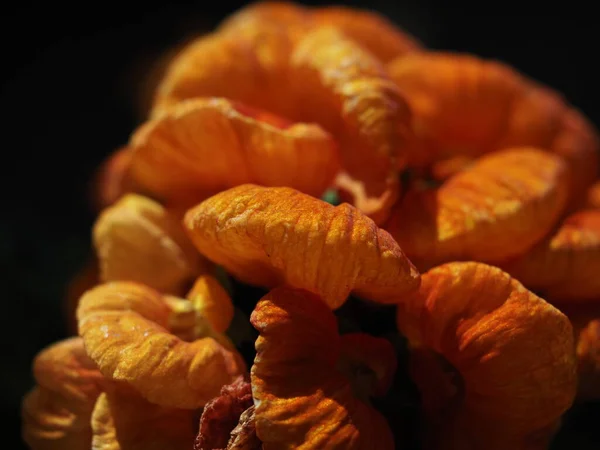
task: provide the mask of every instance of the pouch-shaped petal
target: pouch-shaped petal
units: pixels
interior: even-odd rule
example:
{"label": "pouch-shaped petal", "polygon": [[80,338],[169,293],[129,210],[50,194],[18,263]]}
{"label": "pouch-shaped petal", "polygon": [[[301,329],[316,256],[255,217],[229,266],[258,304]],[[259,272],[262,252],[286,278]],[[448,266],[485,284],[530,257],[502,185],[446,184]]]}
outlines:
{"label": "pouch-shaped petal", "polygon": [[168,331],[171,312],[168,301],[157,292],[145,286],[129,282],[113,282],[101,285],[89,291],[82,297],[78,311],[79,331],[84,340],[87,352],[107,378],[127,383],[149,401],[167,407],[194,409],[202,406],[217,394],[222,386],[229,383],[245,370],[243,361],[226,337],[214,332],[209,326],[199,328],[205,335],[197,335],[193,342],[186,342]]}
{"label": "pouch-shaped petal", "polygon": [[419,282],[419,274],[390,235],[376,226],[373,221],[348,204],[334,206],[289,188],[266,188],[253,185],[242,185],[211,197],[189,211],[184,220],[189,236],[198,249],[214,262],[223,266],[234,276],[246,283],[271,287],[287,284],[318,294],[333,310],[343,304],[350,293],[378,302],[395,303],[402,294],[415,289]]}
{"label": "pouch-shaped petal", "polygon": [[94,225],[93,234],[94,244],[99,261],[102,281],[132,281],[139,282],[165,293],[182,294],[186,291],[196,275],[205,269],[206,264],[190,242],[176,217],[172,216],[164,207],[154,201],[136,194],[128,194],[101,214]]}
{"label": "pouch-shaped petal", "polygon": [[432,52],[428,53],[415,53],[391,62],[388,68],[391,78],[395,81],[411,107],[414,117],[415,149],[410,153],[415,157],[414,164],[428,164],[440,158],[458,155],[475,157],[504,147],[521,146],[533,146],[542,148],[564,157],[576,176],[572,179],[571,198],[577,199],[598,175],[598,149],[600,145],[596,130],[578,111],[568,105],[559,94],[528,79],[507,65],[494,61],[486,61],[471,55]]}
{"label": "pouch-shaped petal", "polygon": [[331,135],[315,124],[295,123],[245,105],[221,98],[197,98],[181,102],[140,127],[131,138],[132,157],[130,171],[130,176],[143,191],[168,203],[179,203],[192,200],[191,206],[217,192],[241,184],[250,182],[268,186],[290,186],[314,196],[320,196],[331,184],[339,169],[339,159],[337,145]]}
{"label": "pouch-shaped petal", "polygon": [[121,390],[112,392],[103,393],[97,400],[91,420],[91,425],[93,432],[91,450],[189,450],[193,443],[194,419],[192,410],[169,408],[153,404],[134,394]]}
{"label": "pouch-shaped petal", "polygon": [[515,260],[506,263],[503,267],[530,289],[542,292],[545,298],[550,299],[554,303],[561,304],[586,303],[596,301],[600,296],[600,210],[588,210],[575,213],[567,217],[552,235],[537,245],[530,251]]}
{"label": "pouch-shaped petal", "polygon": [[37,386],[25,398],[22,406],[23,428],[23,438],[33,450],[70,449],[89,449],[91,438],[90,419],[95,402],[106,384],[105,380],[92,360],[86,355],[82,339],[77,336],[59,342],[48,347],[39,353],[34,360],[33,371]]}
{"label": "pouch-shaped petal", "polygon": [[230,296],[216,278],[209,274],[205,274],[198,277],[187,297],[194,307],[196,311],[205,318],[216,332],[223,333],[227,330],[234,316],[234,307]]}
{"label": "pouch-shaped petal", "polygon": [[424,411],[431,428],[426,434],[429,448],[444,449],[546,449],[563,413],[572,405],[577,385],[576,364],[572,326],[565,315],[526,289],[514,278],[497,268],[476,262],[457,263],[436,267],[423,275],[423,282],[418,293],[408,296],[398,309],[398,327],[408,338],[412,347],[411,370],[413,378],[421,392]]}
{"label": "pouch-shaped petal", "polygon": [[187,45],[169,64],[162,79],[157,88],[152,112],[152,116],[160,115],[162,110],[183,100],[198,97],[225,97],[291,118],[294,105],[286,94],[290,92],[288,72],[288,62],[293,46],[291,39],[283,27],[255,27],[242,33],[214,33],[201,37]]}
{"label": "pouch-shaped petal", "polygon": [[343,167],[349,176],[362,184],[367,198],[355,200],[355,205],[379,222],[385,217],[396,198],[388,192],[397,189],[396,167],[402,167],[406,164],[408,143],[410,136],[410,112],[398,89],[386,74],[384,67],[377,59],[339,31],[331,27],[318,27],[305,35],[295,47],[291,59],[291,70],[297,92],[302,101],[298,106],[300,116],[307,120],[315,121],[333,134],[339,142]]}
{"label": "pouch-shaped petal", "polygon": [[319,298],[305,291],[281,288],[272,291],[260,300],[251,316],[251,322],[260,334],[256,342],[257,354],[251,372],[252,391],[255,404],[255,422],[256,430],[265,450],[302,449],[394,449],[393,436],[384,417],[364,401],[355,397],[350,380],[335,368],[340,349],[340,342],[335,317]]}
{"label": "pouch-shaped petal", "polygon": [[552,228],[561,215],[567,199],[569,178],[566,166],[559,157],[533,148],[517,148],[500,151],[483,157],[466,169],[452,177],[437,189],[409,192],[395,210],[390,220],[385,227],[397,241],[409,257],[421,271],[441,263],[453,261],[472,260],[496,264],[526,252],[542,239]]}

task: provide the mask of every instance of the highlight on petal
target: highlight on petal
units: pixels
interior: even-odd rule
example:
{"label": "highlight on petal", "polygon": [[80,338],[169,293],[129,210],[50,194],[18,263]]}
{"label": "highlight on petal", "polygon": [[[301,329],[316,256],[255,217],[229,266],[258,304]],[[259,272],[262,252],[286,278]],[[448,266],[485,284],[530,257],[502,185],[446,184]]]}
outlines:
{"label": "highlight on petal", "polygon": [[142,283],[162,292],[182,295],[189,287],[196,275],[206,269],[206,264],[186,236],[179,221],[157,202],[136,194],[128,194],[101,214],[94,225],[93,239],[99,261],[102,281],[133,281]]}
{"label": "highlight on petal", "polygon": [[550,231],[560,216],[567,201],[569,178],[567,168],[559,157],[533,148],[514,148],[493,153],[480,158],[468,168],[453,176],[439,188],[425,191],[410,191],[394,211],[390,220],[385,226],[409,257],[421,271],[439,264],[452,261],[471,260],[492,263],[499,263],[528,251]]}
{"label": "highlight on petal", "polygon": [[288,64],[293,45],[290,37],[283,27],[254,27],[242,33],[213,33],[199,38],[187,45],[170,63],[165,71],[165,75],[157,88],[152,113],[153,117],[160,116],[163,110],[183,100],[199,97],[224,97],[276,113],[285,117],[293,117],[294,102],[289,101],[290,83],[288,73]]}
{"label": "highlight on petal", "polygon": [[402,31],[385,17],[375,12],[363,9],[352,8],[345,6],[329,6],[315,9],[311,15],[316,24],[326,26],[334,26],[367,50],[384,63],[388,63],[395,58],[417,51],[421,50],[422,44],[407,33]]}
{"label": "highlight on petal", "polygon": [[234,307],[230,296],[216,278],[211,275],[206,274],[198,277],[187,297],[194,307],[210,324],[217,333],[224,333],[230,325],[234,315]]}
{"label": "highlight on petal", "polygon": [[566,304],[595,302],[600,296],[600,210],[588,210],[575,213],[567,217],[553,234],[522,256],[504,264],[503,268],[529,288],[543,293],[544,297],[557,304]]}
{"label": "highlight on petal", "polygon": [[145,124],[135,132],[131,139],[130,145],[133,154],[129,173],[143,191],[168,203],[192,200],[191,206],[217,192],[237,185],[250,182],[268,186],[289,186],[318,197],[330,186],[339,169],[339,159],[337,146],[331,135],[315,124],[295,123],[254,108],[222,98],[197,98],[181,102]]}
{"label": "highlight on petal", "polygon": [[598,150],[600,146],[597,131],[577,110],[569,106],[559,94],[528,79],[509,66],[496,61],[484,60],[471,55],[436,52],[410,54],[391,62],[388,66],[389,73],[407,100],[414,115],[415,147],[411,153],[415,164],[429,164],[438,159],[458,155],[475,157],[502,148],[516,146],[531,146],[543,148],[564,158],[576,176],[572,178],[571,199],[578,199],[598,175]]}
{"label": "highlight on petal", "polygon": [[354,204],[377,222],[383,221],[396,198],[398,187],[397,183],[396,168],[406,165],[408,144],[410,137],[410,112],[398,89],[388,76],[383,66],[377,59],[339,31],[331,27],[319,27],[306,34],[296,46],[291,57],[291,73],[296,82],[296,89],[303,101],[298,106],[301,116],[308,120],[315,121],[333,134],[339,141],[343,168],[351,178],[362,183],[367,199],[356,198]]}
{"label": "highlight on petal", "polygon": [[132,154],[129,148],[125,146],[112,153],[100,167],[96,173],[92,185],[92,201],[95,211],[101,211],[113,204],[127,192],[133,188],[133,185],[127,174]]}
{"label": "highlight on petal", "polygon": [[261,443],[253,429],[253,424],[243,414],[248,414],[248,410],[253,408],[253,401],[250,382],[241,376],[232,383],[222,388],[220,395],[206,404],[200,420],[199,431],[195,441],[194,450],[213,450],[222,449],[257,450],[261,449]]}
{"label": "highlight on petal", "polygon": [[398,307],[398,327],[408,338],[412,348],[411,369],[412,375],[422,395],[423,408],[430,428],[425,435],[434,449],[473,449],[546,448],[564,413],[572,404],[576,391],[577,379],[572,326],[565,315],[526,289],[516,280],[498,268],[475,262],[460,263],[456,262],[437,267],[424,274],[421,289]]}
{"label": "highlight on petal", "polygon": [[134,394],[121,389],[101,394],[96,403],[91,420],[91,426],[93,431],[92,450],[189,450],[193,442],[194,427],[192,410],[169,408],[153,404]]}
{"label": "highlight on petal", "polygon": [[37,386],[23,399],[22,414],[23,425],[22,432],[25,442],[34,450],[90,449],[91,438],[90,419],[95,402],[106,383],[93,361],[87,357],[81,338],[77,337],[61,341],[48,347],[39,353],[34,362],[33,371]]}
{"label": "highlight on petal", "polygon": [[259,301],[251,317],[251,322],[260,334],[256,342],[257,354],[251,371],[252,393],[254,398],[256,431],[263,444],[263,449],[331,449],[336,448],[373,450],[394,448],[392,433],[384,417],[368,404],[368,400],[356,396],[352,378],[336,369],[341,345],[335,317],[319,298],[305,291],[277,287]]}
{"label": "highlight on petal", "polygon": [[245,283],[274,287],[284,284],[305,289],[321,296],[331,309],[335,309],[342,305],[350,293],[381,303],[396,303],[403,294],[418,288],[419,274],[390,235],[376,226],[373,221],[348,204],[334,206],[289,188],[266,188],[253,185],[242,185],[211,197],[189,211],[183,219],[189,236],[200,252]]}
{"label": "highlight on petal", "polygon": [[168,330],[172,312],[169,302],[157,292],[140,284],[128,282],[113,282],[101,285],[89,291],[82,297],[78,311],[79,333],[83,338],[87,352],[107,378],[128,384],[147,400],[158,405],[175,408],[194,409],[202,406],[217,394],[222,386],[229,383],[246,370],[243,361],[226,337],[215,332],[208,325],[199,326],[193,342],[185,342]]}

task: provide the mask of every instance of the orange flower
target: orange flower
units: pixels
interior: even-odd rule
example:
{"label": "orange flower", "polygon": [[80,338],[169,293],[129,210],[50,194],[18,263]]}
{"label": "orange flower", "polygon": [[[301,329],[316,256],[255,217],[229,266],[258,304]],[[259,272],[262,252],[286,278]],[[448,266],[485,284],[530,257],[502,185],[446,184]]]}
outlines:
{"label": "orange flower", "polygon": [[566,168],[559,157],[531,148],[517,148],[494,153],[481,158],[468,168],[450,178],[439,188],[434,190],[409,192],[405,198],[397,207],[385,227],[395,238],[411,260],[421,271],[441,263],[459,260],[472,260],[493,263],[497,263],[524,253],[545,236],[552,228],[562,212],[566,201],[569,180]]}
{"label": "orange flower", "polygon": [[331,184],[339,169],[339,158],[336,144],[331,136],[317,125],[291,122],[262,111],[224,99],[212,98],[197,98],[179,103],[139,128],[132,137],[130,144],[132,152],[130,175],[142,191],[171,204],[187,203],[191,206],[217,192],[241,184],[251,182],[268,186],[288,185],[314,196],[320,196]]}
{"label": "orange flower", "polygon": [[78,311],[79,331],[84,340],[87,352],[107,378],[128,384],[147,400],[158,405],[175,408],[191,409],[201,407],[219,392],[221,386],[228,383],[245,370],[243,361],[226,337],[214,331],[208,322],[195,314],[191,302],[188,308],[192,343],[185,342],[173,334],[168,329],[174,318],[182,332],[181,321],[183,315],[181,309],[174,312],[170,306],[173,302],[166,299],[157,292],[140,284],[125,282],[112,282],[94,288],[82,297]]}
{"label": "orange flower", "polygon": [[494,61],[486,61],[470,55],[438,53],[412,53],[391,63],[388,67],[390,75],[408,101],[414,114],[414,127],[416,139],[413,155],[415,163],[428,164],[440,158],[457,155],[476,157],[494,150],[512,146],[533,146],[546,149],[566,159],[575,175],[572,180],[571,198],[578,199],[598,175],[598,151],[600,144],[596,130],[577,110],[567,105],[560,95],[526,78],[508,66]]}
{"label": "orange flower", "polygon": [[[393,437],[386,421],[359,393],[365,393],[360,389],[355,389],[353,377],[336,369],[342,344],[338,334],[335,317],[319,298],[305,291],[279,288],[266,295],[257,305],[251,317],[251,322],[260,334],[256,342],[257,354],[251,372],[252,391],[255,405],[255,421],[256,431],[263,444],[263,449],[367,449],[394,449]],[[367,335],[363,335],[365,340],[371,339]]]}
{"label": "orange flower", "polygon": [[162,407],[151,403],[125,389],[121,389],[101,394],[96,403],[91,420],[91,425],[93,432],[92,448],[106,450],[190,450],[194,439],[194,424],[193,411],[189,410]]}
{"label": "orange flower", "polygon": [[513,261],[506,263],[503,267],[530,289],[542,291],[545,298],[551,299],[554,303],[563,304],[595,302],[600,296],[600,210],[589,210],[575,213],[565,219],[556,232],[527,253]]}
{"label": "orange flower", "polygon": [[398,307],[398,327],[407,336],[413,350],[411,366],[412,375],[421,392],[424,412],[434,432],[426,434],[428,447],[439,449],[533,449],[546,448],[562,414],[570,407],[575,395],[577,380],[572,327],[568,319],[559,311],[526,289],[517,281],[499,269],[479,263],[448,263],[424,274],[420,290]]}
{"label": "orange flower", "polygon": [[134,194],[128,194],[101,214],[94,225],[93,234],[94,243],[99,260],[102,281],[137,281],[165,293],[181,294],[187,290],[195,277],[200,273],[208,270],[208,265],[193,247],[178,220],[159,204],[147,198]]}
{"label": "orange flower", "polygon": [[96,399],[101,392],[105,381],[95,365],[86,355],[81,338],[77,337],[58,342],[40,352],[34,361],[33,372],[38,385],[24,398],[22,407],[23,423],[23,438],[32,450],[89,450],[91,441],[90,419]]}
{"label": "orange flower", "polygon": [[209,322],[216,333],[224,333],[230,325],[234,315],[234,307],[229,295],[216,278],[208,274],[204,274],[197,279],[187,296],[197,312]]}
{"label": "orange flower", "polygon": [[234,276],[246,283],[274,287],[286,283],[318,294],[333,309],[342,305],[350,293],[381,303],[394,303],[405,293],[418,288],[419,274],[390,235],[376,226],[373,222],[347,203],[336,207],[289,188],[267,188],[251,185],[242,185],[211,197],[188,212],[184,220],[189,236],[198,249],[214,262],[223,266]]}

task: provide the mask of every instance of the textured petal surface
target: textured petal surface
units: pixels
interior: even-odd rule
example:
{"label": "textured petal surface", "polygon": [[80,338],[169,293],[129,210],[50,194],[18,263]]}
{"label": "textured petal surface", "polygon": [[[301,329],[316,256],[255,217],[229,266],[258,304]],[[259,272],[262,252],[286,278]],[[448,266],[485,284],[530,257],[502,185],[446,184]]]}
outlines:
{"label": "textured petal surface", "polygon": [[94,245],[100,262],[101,281],[133,281],[142,283],[162,292],[177,294],[182,294],[186,291],[196,275],[204,269],[201,257],[189,241],[178,220],[159,204],[147,198],[134,194],[129,194],[114,205],[103,212],[94,225],[93,234]]}
{"label": "textured petal surface", "polygon": [[25,397],[22,407],[23,427],[22,431],[24,439],[33,450],[88,449],[91,441],[90,417],[96,400],[106,383],[100,372],[91,359],[86,355],[82,339],[78,337],[64,340],[50,346],[39,353],[35,359],[33,367],[34,376],[38,385]]}
{"label": "textured petal surface", "polygon": [[91,420],[93,435],[91,450],[189,450],[193,443],[194,424],[193,417],[193,411],[180,409],[168,408],[152,404],[135,394],[119,392],[104,393],[99,397],[95,406]]}
{"label": "textured petal surface", "polygon": [[565,315],[523,287],[519,282],[497,268],[479,263],[448,263],[423,274],[423,282],[418,293],[410,296],[398,307],[398,324],[413,346],[413,377],[423,395],[423,405],[430,424],[436,431],[428,437],[434,438],[433,448],[454,449],[530,449],[545,448],[562,415],[571,405],[576,391],[577,379],[572,326]]}
{"label": "textured petal surface", "polygon": [[367,197],[361,204],[355,201],[355,205],[379,222],[396,198],[388,192],[397,188],[396,167],[402,167],[406,162],[409,133],[410,111],[395,85],[388,77],[381,63],[357,44],[334,28],[322,27],[309,32],[295,47],[291,60],[291,70],[302,99],[300,115],[308,120],[314,120],[333,134],[339,141],[343,167],[350,177],[362,183]]}
{"label": "textured petal surface", "polygon": [[560,95],[529,80],[507,65],[494,61],[486,61],[470,55],[439,53],[432,52],[412,54],[392,62],[388,67],[390,75],[407,99],[414,114],[415,148],[412,153],[415,163],[426,164],[442,157],[459,154],[470,156],[476,156],[505,147],[514,146],[532,146],[544,148],[565,158],[576,175],[572,180],[572,198],[578,198],[597,176],[599,143],[596,130],[578,111],[570,107]]}
{"label": "textured petal surface", "polygon": [[234,276],[247,283],[272,287],[285,283],[319,294],[332,309],[339,307],[351,292],[377,302],[395,303],[402,294],[418,288],[419,274],[388,233],[382,230],[356,209],[346,204],[336,207],[289,188],[265,188],[252,185],[243,185],[215,195],[189,211],[184,220],[189,234],[196,247],[211,260],[223,266]]}
{"label": "textured petal surface", "polygon": [[214,333],[210,327],[203,327],[204,335],[197,335],[193,342],[185,342],[168,331],[171,309],[168,302],[157,292],[140,284],[125,282],[114,282],[98,286],[84,295],[78,308],[79,332],[84,340],[87,352],[107,378],[127,383],[149,401],[163,406],[192,409],[202,406],[217,394],[223,385],[229,383],[245,370],[244,364],[237,352],[224,336]]}
{"label": "textured petal surface", "polygon": [[163,111],[161,115],[141,126],[132,136],[130,144],[133,153],[130,174],[143,191],[169,203],[193,200],[192,205],[217,192],[244,183],[255,183],[268,186],[289,186],[318,197],[332,182],[339,169],[339,159],[337,146],[331,135],[315,124],[294,123],[253,108],[221,98],[198,98],[184,101]]}
{"label": "textured petal surface", "polygon": [[230,296],[216,278],[211,275],[201,275],[194,284],[187,297],[193,305],[196,311],[205,318],[216,332],[223,333],[227,330],[234,316],[234,307]]}
{"label": "textured petal surface", "polygon": [[600,296],[600,210],[589,210],[575,213],[567,217],[552,235],[521,257],[506,264],[504,268],[523,283],[528,288],[543,292],[544,297],[549,299],[556,303],[563,303],[595,302]]}
{"label": "textured petal surface", "polygon": [[385,227],[399,243],[408,256],[421,271],[441,263],[462,260],[472,260],[493,263],[498,263],[526,252],[550,232],[562,212],[566,202],[569,181],[566,167],[559,157],[531,148],[520,148],[496,152],[481,158],[465,170],[452,177],[439,188],[434,190],[409,192],[403,201],[395,210],[390,220]]}
{"label": "textured petal surface", "polygon": [[374,409],[355,397],[349,380],[334,368],[341,348],[335,318],[319,298],[305,291],[280,288],[272,291],[259,302],[251,317],[251,322],[260,334],[256,342],[257,353],[251,373],[253,395],[255,402],[255,420],[256,430],[265,450],[280,449],[394,449],[391,432],[385,419]]}

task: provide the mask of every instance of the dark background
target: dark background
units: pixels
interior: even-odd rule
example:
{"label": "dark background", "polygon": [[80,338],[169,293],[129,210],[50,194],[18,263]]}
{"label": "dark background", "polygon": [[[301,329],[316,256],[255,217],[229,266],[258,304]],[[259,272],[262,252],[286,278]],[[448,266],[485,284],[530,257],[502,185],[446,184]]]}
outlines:
{"label": "dark background", "polygon": [[[61,305],[66,282],[83,263],[88,254],[92,217],[86,189],[93,170],[107,154],[124,143],[141,118],[138,108],[142,80],[154,59],[186,37],[209,29],[246,2],[227,0],[212,2],[145,2],[124,0],[120,2],[34,4],[27,2],[3,7],[0,16],[1,49],[0,120],[1,171],[0,258],[1,313],[0,360],[1,367],[0,400],[1,446],[18,450],[20,429],[19,406],[21,397],[31,386],[30,364],[33,357],[42,347],[67,335]],[[485,2],[485,10],[445,0],[403,0],[398,2],[374,0],[366,2],[337,2],[376,9],[433,48],[466,51],[508,62],[527,74],[561,90],[571,102],[582,109],[596,124],[600,123],[599,89],[600,71],[597,64],[598,26],[593,11],[573,2],[562,3],[555,9],[525,1],[513,4]],[[555,448],[600,448],[600,433],[594,429],[600,418],[597,404],[580,409],[568,420]],[[309,4],[327,4],[331,2],[302,2]]]}

